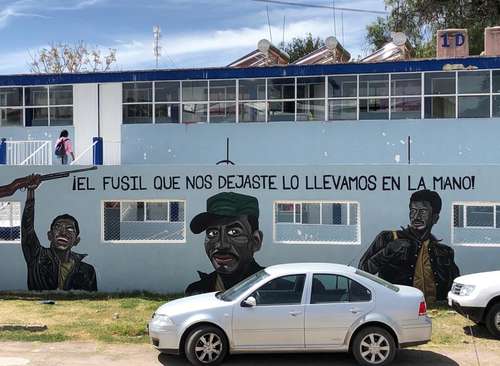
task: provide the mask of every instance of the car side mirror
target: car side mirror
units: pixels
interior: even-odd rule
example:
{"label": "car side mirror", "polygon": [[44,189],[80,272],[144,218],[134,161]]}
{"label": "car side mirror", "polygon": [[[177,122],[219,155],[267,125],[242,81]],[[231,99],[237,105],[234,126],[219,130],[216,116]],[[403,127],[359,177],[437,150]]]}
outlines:
{"label": "car side mirror", "polygon": [[256,304],[256,299],[252,296],[251,296],[246,299],[242,301],[241,306],[244,307],[254,307],[258,304]]}

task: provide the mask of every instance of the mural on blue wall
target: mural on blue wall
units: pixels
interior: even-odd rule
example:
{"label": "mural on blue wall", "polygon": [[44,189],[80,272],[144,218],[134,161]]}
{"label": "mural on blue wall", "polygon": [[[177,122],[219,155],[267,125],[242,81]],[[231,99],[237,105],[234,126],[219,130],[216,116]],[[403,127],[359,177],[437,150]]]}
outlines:
{"label": "mural on blue wall", "polygon": [[58,215],[52,222],[47,233],[47,237],[50,243],[49,248],[42,246],[35,231],[34,221],[35,217],[35,191],[43,181],[67,177],[72,173],[93,170],[97,167],[86,168],[43,175],[35,174],[14,180],[11,184],[0,187],[0,197],[5,197],[13,194],[19,189],[27,189],[27,195],[21,222],[21,242],[23,254],[26,262],[28,275],[27,282],[29,290],[39,291],[48,290],[76,290],[97,291],[96,274],[93,266],[82,261],[86,255],[73,252],[72,248],[80,242],[79,222],[72,216],[68,214]]}
{"label": "mural on blue wall", "polygon": [[438,221],[442,205],[441,198],[437,192],[426,189],[414,192],[410,197],[409,210],[409,225],[401,230],[383,231],[377,236],[361,259],[358,267],[373,274],[378,274],[382,278],[392,283],[416,287],[424,293],[427,302],[431,303],[437,300],[445,300],[455,278],[459,276],[459,270],[454,261],[454,252],[452,248],[441,243],[431,232],[432,228]]}
{"label": "mural on blue wall", "polygon": [[184,292],[188,295],[216,291],[222,291],[231,287],[245,278],[257,272],[263,268],[254,260],[254,253],[260,250],[262,243],[263,235],[259,228],[259,207],[258,200],[254,197],[232,192],[222,192],[207,199],[207,211],[194,216],[190,224],[191,231],[196,234],[205,231],[205,251],[215,270],[209,274],[198,272],[200,280],[189,285]]}

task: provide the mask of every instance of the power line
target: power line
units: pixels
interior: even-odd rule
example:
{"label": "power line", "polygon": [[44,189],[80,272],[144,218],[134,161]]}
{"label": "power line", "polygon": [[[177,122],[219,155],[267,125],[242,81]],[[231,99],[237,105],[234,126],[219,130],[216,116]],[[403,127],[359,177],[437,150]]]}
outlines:
{"label": "power line", "polygon": [[331,9],[345,11],[364,13],[387,15],[388,13],[384,11],[367,10],[361,9],[350,8],[340,7],[334,7],[326,5],[308,4],[277,0],[252,0],[250,1],[259,2],[270,3],[284,5],[288,5],[302,7],[318,8],[327,9]]}

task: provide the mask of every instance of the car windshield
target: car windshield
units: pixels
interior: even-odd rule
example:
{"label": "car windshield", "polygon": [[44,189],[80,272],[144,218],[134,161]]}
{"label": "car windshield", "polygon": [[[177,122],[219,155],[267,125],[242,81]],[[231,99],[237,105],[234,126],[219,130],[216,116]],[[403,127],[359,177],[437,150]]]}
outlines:
{"label": "car windshield", "polygon": [[369,279],[393,291],[398,292],[399,292],[399,288],[389,282],[382,279],[377,276],[371,274],[358,269],[357,269],[355,273],[361,276]]}
{"label": "car windshield", "polygon": [[218,294],[218,298],[224,301],[232,301],[238,297],[244,292],[250,288],[256,283],[269,276],[269,275],[264,269],[258,272],[238,283],[224,292],[219,295]]}

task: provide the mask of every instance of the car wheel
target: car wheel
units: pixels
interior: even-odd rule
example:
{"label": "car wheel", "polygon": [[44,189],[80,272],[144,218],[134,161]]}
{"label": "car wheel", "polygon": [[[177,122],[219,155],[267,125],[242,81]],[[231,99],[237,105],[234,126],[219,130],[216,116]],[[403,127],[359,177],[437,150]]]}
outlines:
{"label": "car wheel", "polygon": [[190,332],[185,343],[185,353],[187,358],[190,363],[197,366],[206,365],[219,365],[224,359],[228,352],[228,343],[225,334],[218,328],[211,326],[202,326]]}
{"label": "car wheel", "polygon": [[485,320],[486,326],[491,334],[496,338],[500,338],[500,303],[497,303],[490,308],[486,315]]}
{"label": "car wheel", "polygon": [[367,327],[359,331],[354,338],[352,345],[352,352],[359,365],[370,366],[375,365],[380,366],[387,365],[391,363],[395,357],[396,353],[396,344],[393,336],[383,328],[373,326],[375,327]]}

